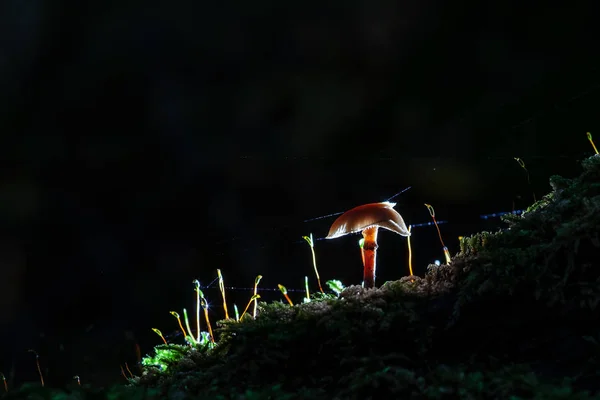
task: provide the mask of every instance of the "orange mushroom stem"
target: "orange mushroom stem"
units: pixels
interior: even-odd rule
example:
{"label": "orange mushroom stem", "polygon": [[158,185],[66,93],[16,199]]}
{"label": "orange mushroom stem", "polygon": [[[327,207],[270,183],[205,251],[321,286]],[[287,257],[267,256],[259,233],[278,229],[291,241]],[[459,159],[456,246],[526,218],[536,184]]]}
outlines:
{"label": "orange mushroom stem", "polygon": [[363,279],[365,288],[375,288],[377,243],[378,229],[381,227],[406,237],[410,236],[410,232],[407,228],[404,221],[398,212],[394,209],[395,203],[385,202],[381,203],[372,203],[356,207],[346,212],[335,220],[330,229],[327,239],[331,239],[343,236],[348,234],[361,232],[363,237],[364,241],[360,242],[361,248],[361,254],[363,258]]}
{"label": "orange mushroom stem", "polygon": [[364,287],[369,288],[375,287],[376,267],[376,254],[378,246],[377,242],[378,226],[373,226],[362,231],[363,238],[365,239],[363,246],[363,262],[364,266],[363,277]]}

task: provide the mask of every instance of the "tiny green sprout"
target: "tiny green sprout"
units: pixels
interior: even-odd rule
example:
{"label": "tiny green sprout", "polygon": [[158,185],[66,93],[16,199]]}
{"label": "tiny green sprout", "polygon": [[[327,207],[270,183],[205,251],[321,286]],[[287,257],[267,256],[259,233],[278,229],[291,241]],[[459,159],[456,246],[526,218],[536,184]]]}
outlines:
{"label": "tiny green sprout", "polygon": [[173,311],[170,311],[171,314],[177,319],[178,323],[179,326],[184,336],[184,339],[188,338],[185,330],[181,322],[180,316],[177,312]]}
{"label": "tiny green sprout", "polygon": [[45,383],[41,369],[40,363],[39,360],[39,355],[35,350],[31,349],[29,349],[28,352],[30,352],[34,354],[36,358],[36,365],[42,387],[46,386],[45,385]]}
{"label": "tiny green sprout", "polygon": [[164,344],[168,344],[162,333],[159,329],[155,328],[150,328],[163,340]]}
{"label": "tiny green sprout", "polygon": [[590,132],[587,132],[587,137],[589,141],[593,147],[594,150],[596,154],[600,154],[599,153],[596,147],[592,138],[592,136]]}
{"label": "tiny green sprout", "polygon": [[278,283],[278,287],[281,292],[291,307],[292,306],[294,305],[287,292],[287,290],[283,285],[279,284]]}
{"label": "tiny green sprout", "polygon": [[341,293],[345,288],[341,281],[337,280],[330,280],[326,282],[327,286],[339,297]]}
{"label": "tiny green sprout", "polygon": [[248,309],[252,303],[253,301],[257,301],[261,296],[258,294],[256,294],[252,296],[249,301],[240,318],[238,319],[241,321],[245,315]]}
{"label": "tiny green sprout", "polygon": [[225,315],[225,319],[228,320],[229,318],[228,309],[227,305],[225,292],[224,281],[220,269],[217,269],[218,280],[219,284],[219,288],[221,292],[223,301],[223,306]]}
{"label": "tiny green sprout", "polygon": [[129,367],[127,362],[125,362],[125,366],[127,371],[129,374],[130,378],[132,378],[133,380],[134,376]]}
{"label": "tiny green sprout", "polygon": [[3,381],[5,392],[8,392],[8,386],[7,381],[5,376],[1,371],[0,373],[0,377]]}
{"label": "tiny green sprout", "polygon": [[[261,279],[262,279],[262,275],[258,275],[255,279],[253,291],[253,296],[257,296],[257,291],[258,285]],[[254,301],[253,312],[253,319],[256,319],[257,309],[257,301],[258,297],[256,297]]]}
{"label": "tiny green sprout", "polygon": [[236,322],[239,322],[240,317],[237,305],[234,302],[234,308],[235,318]]}
{"label": "tiny green sprout", "polygon": [[[202,292],[200,291],[203,310],[204,310],[204,314],[207,324],[208,330],[212,344],[213,343],[215,342],[213,333],[208,314],[208,309],[209,307],[207,302]],[[198,336],[198,341],[200,341],[200,333]]]}
{"label": "tiny green sprout", "polygon": [[202,331],[204,332],[201,332],[200,340],[197,345],[195,349],[202,350],[207,350],[211,349],[215,346],[215,342],[212,339],[209,332]]}
{"label": "tiny green sprout", "polygon": [[[513,157],[514,159],[525,172],[526,174],[528,185],[530,188],[531,190],[531,185],[529,172],[525,165],[524,161],[521,159],[517,157]],[[532,188],[533,200],[535,202],[537,201],[535,193]]]}
{"label": "tiny green sprout", "polygon": [[308,278],[309,277],[305,276],[305,285],[306,297],[304,298],[304,302],[307,303],[311,301],[310,299],[310,295],[308,282]]}
{"label": "tiny green sprout", "polygon": [[311,232],[309,236],[302,236],[302,237],[309,245],[311,249],[312,256],[313,266],[317,279],[319,288],[322,294],[324,292],[321,285],[321,284],[316,262],[316,257],[314,247],[314,242],[313,237]]}
{"label": "tiny green sprout", "polygon": [[[194,289],[196,293],[196,328],[197,336],[196,340],[199,341],[200,335],[200,313],[201,303],[200,299],[203,295],[200,289],[200,283],[198,280],[194,280],[193,283],[195,287],[194,288]],[[190,336],[192,334],[191,330],[190,332]]]}
{"label": "tiny green sprout", "polygon": [[129,379],[125,373],[124,369],[122,365],[120,365],[120,368],[121,374],[124,378],[124,379],[129,381]]}
{"label": "tiny green sprout", "polygon": [[[435,217],[435,211],[433,207],[429,204],[426,203],[424,204],[428,210],[436,228],[440,242],[441,242],[444,255],[446,260],[446,265],[450,265],[451,261],[451,257],[448,249],[445,245],[442,238],[441,232],[438,225],[437,221]],[[520,165],[522,163],[521,159],[515,158]],[[522,167],[525,168],[523,162]],[[534,197],[535,199],[535,195],[534,193]]]}
{"label": "tiny green sprout", "polygon": [[361,256],[363,264],[364,266],[365,261],[364,244],[365,240],[364,238],[360,238],[358,243],[360,248]]}
{"label": "tiny green sprout", "polygon": [[196,345],[197,343],[192,333],[192,331],[189,324],[189,319],[187,313],[187,311],[184,307],[183,311],[185,324],[187,328],[188,332],[188,336],[186,338],[192,345]]}

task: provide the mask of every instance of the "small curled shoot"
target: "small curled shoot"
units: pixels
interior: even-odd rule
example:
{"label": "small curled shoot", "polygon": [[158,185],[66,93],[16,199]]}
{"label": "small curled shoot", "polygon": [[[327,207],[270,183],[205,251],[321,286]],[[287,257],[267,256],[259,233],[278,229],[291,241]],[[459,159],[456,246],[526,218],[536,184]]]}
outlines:
{"label": "small curled shoot", "polygon": [[320,280],[320,276],[317,268],[316,257],[314,247],[314,242],[312,233],[311,232],[309,236],[302,236],[302,237],[309,245],[311,249],[313,266],[316,276],[318,284],[319,289],[323,294],[324,292],[322,288]]}
{"label": "small curled shoot", "polygon": [[289,304],[290,306],[294,306],[294,305],[287,292],[287,290],[283,285],[279,284],[278,283],[278,287],[282,294]]}
{"label": "small curled shoot", "polygon": [[596,154],[600,154],[599,153],[594,143],[592,136],[590,132],[587,132],[587,138],[588,140],[591,144]]}
{"label": "small curled shoot", "polygon": [[189,320],[187,312],[187,311],[184,307],[183,311],[185,324],[188,331],[188,335],[187,338],[192,345],[196,345],[198,343],[197,342],[192,333],[192,331],[190,327]]}
{"label": "small curled shoot", "polygon": [[222,296],[224,312],[225,314],[225,319],[228,320],[229,318],[228,310],[225,291],[224,282],[221,271],[220,269],[217,269],[218,280],[219,284],[219,288]]}
{"label": "small curled shoot", "polygon": [[169,345],[168,344],[162,333],[159,329],[155,328],[151,328],[163,341],[165,345]]}
{"label": "small curled shoot", "polygon": [[182,332],[184,336],[184,341],[187,337],[187,335],[185,330],[183,326],[181,321],[180,316],[177,312],[173,311],[170,311],[170,312],[177,320],[179,327]]}
{"label": "small curled shoot", "polygon": [[438,233],[439,238],[442,245],[445,258],[448,265],[451,263],[451,259],[450,254],[447,247],[445,245],[443,241],[440,229],[435,217],[435,211],[433,207],[429,204],[425,203],[425,205],[427,208],[433,221]]}
{"label": "small curled shoot", "polygon": [[523,160],[517,157],[514,157],[515,161],[517,161],[517,162],[526,173],[527,180],[529,187],[532,191],[533,197],[534,202],[536,202],[536,196],[531,187],[530,176],[528,171]]}
{"label": "small curled shoot", "polygon": [[36,358],[36,365],[37,369],[40,379],[42,387],[46,386],[45,385],[44,378],[41,370],[38,353],[34,350],[33,349],[29,349],[28,352],[30,352],[34,354]]}
{"label": "small curled shoot", "polygon": [[258,294],[256,294],[252,296],[249,301],[240,318],[238,319],[241,321],[249,308],[253,301],[257,301],[260,297],[260,295]]}
{"label": "small curled shoot", "polygon": [[308,281],[308,276],[305,276],[305,288],[306,296],[304,300],[305,303],[310,302],[310,295]]}
{"label": "small curled shoot", "polygon": [[236,322],[239,322],[240,317],[237,305],[234,303],[233,307],[234,307],[235,318]]}
{"label": "small curled shoot", "polygon": [[210,337],[211,343],[215,343],[214,337],[211,324],[209,319],[208,310],[209,306],[202,292],[200,290],[202,306],[204,313],[205,318],[207,325],[208,330]]}
{"label": "small curled shoot", "polygon": [[200,296],[201,298],[200,282],[197,280],[192,281],[194,285],[194,289],[196,293],[196,335],[197,333],[196,340],[198,342],[200,342],[200,337],[201,333],[200,326],[200,311],[201,305]]}
{"label": "small curled shoot", "polygon": [[253,319],[256,319],[257,309],[257,299],[261,296],[257,297],[254,297],[258,295],[257,294],[258,285],[261,279],[262,279],[262,275],[258,275],[255,279],[253,291],[254,302],[253,311]]}

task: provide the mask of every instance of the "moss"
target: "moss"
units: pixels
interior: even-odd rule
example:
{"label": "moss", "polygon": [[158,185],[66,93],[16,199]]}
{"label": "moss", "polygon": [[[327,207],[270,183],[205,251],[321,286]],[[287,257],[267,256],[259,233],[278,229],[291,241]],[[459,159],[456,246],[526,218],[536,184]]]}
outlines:
{"label": "moss", "polygon": [[247,319],[240,323],[230,321],[218,324],[219,345],[208,353],[190,352],[185,367],[166,373],[147,372],[139,381],[140,385],[161,388],[165,393],[184,392],[200,395],[246,396],[250,398],[360,398],[542,398],[547,399],[594,398],[583,389],[598,392],[598,355],[589,339],[600,334],[588,321],[599,316],[596,307],[600,299],[599,268],[597,257],[600,197],[598,161],[585,160],[583,173],[575,179],[551,178],[552,191],[521,214],[507,217],[508,228],[497,232],[482,232],[463,239],[460,252],[449,265],[430,265],[424,277],[405,277],[397,281],[387,282],[380,288],[366,290],[358,286],[344,288],[335,295],[313,297],[311,302],[291,307],[284,302],[260,303],[257,320]]}
{"label": "moss", "polygon": [[[551,177],[552,191],[519,215],[506,216],[507,228],[496,232],[482,232],[462,239],[460,251],[449,264],[428,266],[425,277],[412,276],[388,282],[375,290],[335,282],[333,294],[313,294],[311,301],[291,307],[285,302],[259,303],[257,319],[219,321],[215,333],[219,341],[215,347],[159,346],[146,360],[143,375],[132,380],[131,396],[189,399],[345,399],[368,398],[445,399],[600,399],[600,328],[596,322],[600,319],[600,260],[597,255],[600,247],[600,156],[584,160],[582,175],[573,179]],[[103,391],[92,398],[119,398]]]}

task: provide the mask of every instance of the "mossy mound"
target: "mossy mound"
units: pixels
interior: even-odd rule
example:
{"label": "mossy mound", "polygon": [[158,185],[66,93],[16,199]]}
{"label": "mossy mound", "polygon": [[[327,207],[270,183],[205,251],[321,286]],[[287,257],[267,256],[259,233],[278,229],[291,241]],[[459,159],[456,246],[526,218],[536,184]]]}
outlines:
{"label": "mossy mound", "polygon": [[219,345],[207,352],[192,350],[166,370],[148,367],[136,384],[160,389],[164,394],[184,398],[302,398],[306,399],[397,398],[530,398],[551,399],[600,398],[600,320],[597,306],[600,299],[599,227],[600,221],[600,157],[595,156],[583,161],[584,172],[577,179],[551,178],[552,192],[529,208],[523,215],[506,217],[509,228],[495,233],[484,232],[462,240],[461,251],[450,265],[430,266],[425,277],[407,277],[370,291],[356,286],[346,288],[338,298],[330,296],[292,307],[284,303],[260,304],[258,317],[240,322],[226,321],[218,324]]}
{"label": "mossy mound", "polygon": [[505,217],[508,228],[498,232],[483,232],[464,239],[459,252],[450,265],[430,266],[424,277],[406,277],[369,291],[357,286],[346,287],[339,295],[315,295],[311,302],[291,307],[283,302],[259,303],[259,314],[254,321],[248,314],[242,322],[221,321],[215,331],[218,338],[216,347],[200,349],[177,345],[160,345],[152,356],[145,359],[144,373],[128,387],[98,392],[77,389],[69,395],[63,392],[34,397],[16,390],[10,398],[85,399],[89,398],[258,399],[365,399],[373,398],[440,399],[600,399],[600,256],[600,155],[583,161],[583,173],[574,180],[553,176],[550,181],[553,191],[522,214]]}

